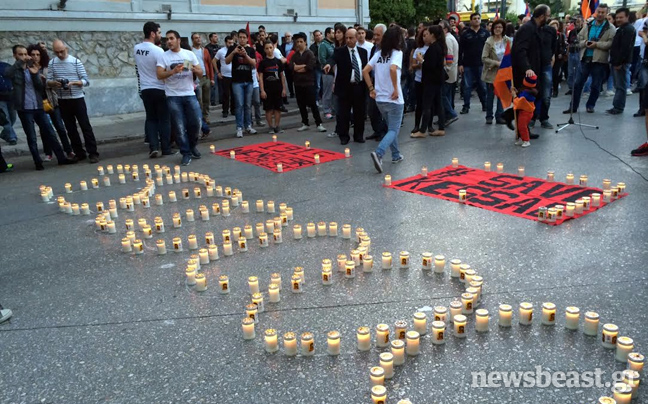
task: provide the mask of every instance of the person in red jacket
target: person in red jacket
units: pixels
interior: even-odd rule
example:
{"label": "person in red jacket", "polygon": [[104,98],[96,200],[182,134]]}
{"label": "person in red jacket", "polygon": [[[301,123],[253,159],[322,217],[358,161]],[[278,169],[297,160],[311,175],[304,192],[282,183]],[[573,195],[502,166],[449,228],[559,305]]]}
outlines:
{"label": "person in red jacket", "polygon": [[536,87],[537,79],[536,74],[523,79],[522,87],[520,92],[514,100],[513,107],[517,116],[517,133],[515,145],[518,145],[525,148],[530,146],[530,134],[528,126],[533,116],[535,109],[535,104],[537,93]]}

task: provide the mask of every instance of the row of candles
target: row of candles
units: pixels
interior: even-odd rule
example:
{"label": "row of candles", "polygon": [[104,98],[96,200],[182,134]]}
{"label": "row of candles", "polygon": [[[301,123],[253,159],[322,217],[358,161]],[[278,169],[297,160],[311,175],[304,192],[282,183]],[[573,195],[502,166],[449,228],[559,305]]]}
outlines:
{"label": "row of candles", "polygon": [[[344,153],[346,158],[351,158],[351,153],[350,148],[345,148]],[[313,157],[315,165],[320,163],[320,158],[319,154],[315,154]],[[235,150],[230,150],[230,159],[236,159],[236,154]],[[277,172],[283,172],[283,167],[282,163],[277,163]],[[210,145],[210,151],[212,154],[216,154],[216,149],[214,145]],[[308,150],[312,147],[310,141],[305,141],[305,146]],[[273,142],[277,142],[277,136],[273,134]]]}

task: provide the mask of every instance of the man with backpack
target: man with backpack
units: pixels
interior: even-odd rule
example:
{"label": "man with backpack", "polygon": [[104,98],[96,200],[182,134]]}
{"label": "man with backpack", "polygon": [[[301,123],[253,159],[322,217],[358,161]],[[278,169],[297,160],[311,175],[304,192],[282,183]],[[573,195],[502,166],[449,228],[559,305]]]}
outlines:
{"label": "man with backpack", "polygon": [[4,72],[10,65],[4,62],[0,62],[0,110],[7,119],[1,124],[2,130],[0,133],[0,137],[6,141],[11,145],[15,145],[17,142],[17,136],[13,128],[13,125],[17,119],[17,115],[12,103],[13,89],[11,79],[3,77]]}

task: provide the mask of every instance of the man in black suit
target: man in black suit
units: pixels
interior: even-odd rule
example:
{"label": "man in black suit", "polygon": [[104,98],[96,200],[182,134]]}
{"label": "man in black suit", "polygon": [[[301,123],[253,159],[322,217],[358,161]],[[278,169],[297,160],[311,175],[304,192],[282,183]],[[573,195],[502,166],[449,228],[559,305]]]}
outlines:
{"label": "man in black suit", "polygon": [[364,133],[366,101],[366,88],[362,76],[362,70],[366,65],[369,57],[366,50],[357,46],[357,33],[355,29],[348,29],[345,35],[346,46],[335,49],[332,56],[322,70],[327,74],[333,66],[337,66],[334,94],[338,97],[337,132],[342,145],[348,144],[350,139],[349,132],[349,125],[351,114],[353,108],[354,126],[354,141],[358,143],[364,143]]}
{"label": "man in black suit", "polygon": [[[287,58],[290,53],[293,49],[294,45],[292,38],[292,34],[289,32],[285,32],[285,34],[282,43],[279,48],[284,58]],[[294,98],[295,96],[293,82],[293,77],[291,69],[286,69],[285,73],[287,89],[289,94],[290,98]]]}

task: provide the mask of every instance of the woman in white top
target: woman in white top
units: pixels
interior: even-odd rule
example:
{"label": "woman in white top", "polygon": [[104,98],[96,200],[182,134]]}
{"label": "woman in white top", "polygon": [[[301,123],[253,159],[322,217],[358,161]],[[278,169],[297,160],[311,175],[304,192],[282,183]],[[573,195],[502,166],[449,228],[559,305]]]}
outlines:
{"label": "woman in white top", "polygon": [[418,132],[422,114],[423,100],[423,96],[422,73],[421,69],[422,63],[418,62],[417,56],[420,54],[424,56],[429,47],[429,44],[424,43],[423,36],[423,30],[421,30],[416,39],[417,47],[411,55],[410,68],[413,70],[415,83],[414,84],[416,100],[415,116],[414,127],[411,132],[412,133]]}
{"label": "woman in white top", "polygon": [[[398,148],[398,139],[403,113],[404,101],[401,86],[401,73],[403,58],[403,53],[401,49],[402,39],[401,28],[396,25],[386,30],[382,39],[380,52],[376,52],[363,70],[363,76],[369,90],[370,97],[374,99],[381,114],[387,125],[388,130],[375,151],[371,155],[375,168],[379,173],[383,173],[382,160],[388,146],[391,150],[392,163],[399,163],[404,159]],[[372,83],[370,73],[374,69],[375,87]]]}

